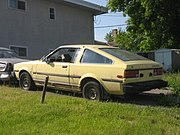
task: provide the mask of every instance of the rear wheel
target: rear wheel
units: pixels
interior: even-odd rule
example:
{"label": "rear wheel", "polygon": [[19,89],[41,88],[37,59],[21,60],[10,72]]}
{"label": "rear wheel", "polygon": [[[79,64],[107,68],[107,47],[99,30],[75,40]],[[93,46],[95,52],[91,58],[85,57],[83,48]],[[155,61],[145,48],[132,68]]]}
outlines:
{"label": "rear wheel", "polygon": [[21,88],[25,90],[34,90],[35,89],[35,85],[34,82],[31,77],[27,72],[23,72],[22,74],[21,72],[19,83]]}
{"label": "rear wheel", "polygon": [[94,100],[101,101],[102,99],[102,91],[100,85],[99,83],[98,85],[98,83],[94,81],[89,81],[91,82],[87,82],[83,87],[82,94],[83,92],[83,98],[89,99],[90,100]]}

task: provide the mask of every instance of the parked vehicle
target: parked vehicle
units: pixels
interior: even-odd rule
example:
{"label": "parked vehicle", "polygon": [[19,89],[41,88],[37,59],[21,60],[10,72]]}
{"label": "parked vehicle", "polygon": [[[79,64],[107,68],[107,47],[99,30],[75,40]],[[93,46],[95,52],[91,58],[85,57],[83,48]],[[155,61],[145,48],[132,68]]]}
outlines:
{"label": "parked vehicle", "polygon": [[67,91],[78,92],[82,93],[83,97],[92,100],[101,100],[105,98],[109,95],[120,95],[134,93],[139,93],[143,91],[150,90],[156,88],[167,87],[167,82],[163,81],[162,78],[163,71],[162,66],[156,62],[150,60],[140,56],[121,49],[115,47],[95,45],[67,45],[65,46],[61,46],[46,56],[39,60],[15,64],[14,69],[17,78],[20,82],[20,88],[27,90],[33,90],[38,85],[44,85],[44,83],[46,76],[49,76],[48,86],[56,88]]}
{"label": "parked vehicle", "polygon": [[15,81],[16,79],[15,74],[14,76],[13,68],[14,64],[20,62],[24,62],[28,60],[18,58],[18,56],[13,50],[6,48],[0,47],[0,80],[1,84],[3,82]]}

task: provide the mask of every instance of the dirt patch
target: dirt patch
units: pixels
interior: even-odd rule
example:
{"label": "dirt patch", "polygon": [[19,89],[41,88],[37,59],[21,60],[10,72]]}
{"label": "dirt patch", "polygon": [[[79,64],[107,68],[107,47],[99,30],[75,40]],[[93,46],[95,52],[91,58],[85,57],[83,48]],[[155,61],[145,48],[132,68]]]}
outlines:
{"label": "dirt patch", "polygon": [[161,89],[152,89],[154,90],[144,92],[143,94],[149,94],[162,95],[172,95],[173,93],[168,87],[167,88]]}
{"label": "dirt patch", "polygon": [[177,95],[179,96],[173,94],[173,93],[170,89],[166,88],[167,89],[154,89],[150,91],[149,91],[136,95],[121,96],[114,98],[113,102],[126,103],[141,105],[150,106],[175,106],[180,104],[180,95]]}

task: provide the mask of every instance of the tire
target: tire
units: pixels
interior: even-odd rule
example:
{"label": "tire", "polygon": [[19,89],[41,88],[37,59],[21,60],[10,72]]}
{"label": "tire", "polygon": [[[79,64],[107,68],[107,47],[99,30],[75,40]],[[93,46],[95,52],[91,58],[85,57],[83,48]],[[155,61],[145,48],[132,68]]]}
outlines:
{"label": "tire", "polygon": [[91,82],[87,82],[83,87],[82,94],[83,94],[83,98],[85,98],[89,100],[93,100],[102,101],[102,91],[100,86],[97,82],[93,81],[89,81]]}
{"label": "tire", "polygon": [[4,82],[0,80],[0,85],[4,84],[2,83]]}
{"label": "tire", "polygon": [[21,73],[20,77],[19,84],[21,88],[21,89],[28,90],[34,90],[35,88],[35,86],[34,82],[31,77],[27,72],[22,72],[24,73]]}

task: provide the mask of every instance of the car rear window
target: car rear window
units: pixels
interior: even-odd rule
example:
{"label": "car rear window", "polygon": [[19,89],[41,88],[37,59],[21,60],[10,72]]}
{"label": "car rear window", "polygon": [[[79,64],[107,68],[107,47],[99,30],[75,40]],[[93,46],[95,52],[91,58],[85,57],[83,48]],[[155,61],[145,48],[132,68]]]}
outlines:
{"label": "car rear window", "polygon": [[119,60],[127,61],[142,60],[147,60],[147,58],[143,57],[133,53],[123,50],[116,48],[103,48],[99,49],[101,50],[116,57],[117,58],[121,59]]}

